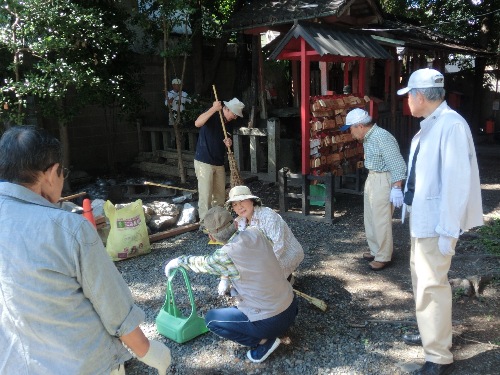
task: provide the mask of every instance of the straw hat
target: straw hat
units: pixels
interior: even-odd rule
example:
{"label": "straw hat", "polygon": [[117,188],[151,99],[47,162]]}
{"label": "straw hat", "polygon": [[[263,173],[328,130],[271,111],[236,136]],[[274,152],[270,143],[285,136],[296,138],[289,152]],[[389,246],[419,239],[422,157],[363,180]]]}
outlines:
{"label": "straw hat", "polygon": [[230,190],[229,195],[229,199],[226,201],[225,206],[228,209],[232,208],[231,207],[231,203],[244,200],[251,199],[257,202],[257,204],[261,205],[261,199],[258,197],[252,194],[250,190],[247,186],[235,186]]}

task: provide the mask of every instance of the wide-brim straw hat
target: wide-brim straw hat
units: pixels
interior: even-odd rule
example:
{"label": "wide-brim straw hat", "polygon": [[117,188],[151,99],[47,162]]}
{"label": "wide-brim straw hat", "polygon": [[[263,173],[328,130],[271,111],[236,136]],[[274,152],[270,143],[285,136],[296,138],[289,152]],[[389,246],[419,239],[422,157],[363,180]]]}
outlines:
{"label": "wide-brim straw hat", "polygon": [[241,201],[249,199],[255,200],[258,204],[261,204],[261,199],[258,197],[252,194],[250,190],[247,186],[241,186],[243,185],[239,186],[236,186],[231,189],[229,193],[229,199],[226,201],[225,206],[228,209],[232,208],[231,207],[231,203],[234,202]]}

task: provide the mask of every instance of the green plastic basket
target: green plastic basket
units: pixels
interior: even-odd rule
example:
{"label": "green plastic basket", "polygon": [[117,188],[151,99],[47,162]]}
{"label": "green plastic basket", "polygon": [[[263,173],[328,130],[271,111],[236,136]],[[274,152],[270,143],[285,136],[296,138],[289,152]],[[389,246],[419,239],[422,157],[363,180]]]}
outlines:
{"label": "green plastic basket", "polygon": [[310,201],[310,205],[321,206],[325,206],[325,201],[326,189],[324,184],[317,184],[315,185],[310,185],[310,195],[311,197]]}
{"label": "green plastic basket", "polygon": [[[158,332],[164,336],[178,343],[184,343],[208,331],[203,318],[197,315],[196,305],[195,304],[189,279],[186,270],[182,268],[172,270],[173,274],[168,278],[167,285],[167,289],[165,302],[156,319],[156,324]],[[184,316],[175,303],[172,287],[172,280],[179,269],[183,275],[191,305],[191,312],[189,316]]]}

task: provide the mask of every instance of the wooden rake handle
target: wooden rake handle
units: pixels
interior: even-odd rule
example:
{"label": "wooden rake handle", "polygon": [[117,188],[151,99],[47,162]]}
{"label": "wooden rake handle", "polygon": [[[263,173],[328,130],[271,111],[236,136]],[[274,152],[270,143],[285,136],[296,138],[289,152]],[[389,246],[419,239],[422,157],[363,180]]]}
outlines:
{"label": "wooden rake handle", "polygon": [[[224,133],[225,138],[228,138],[225,126],[225,122],[224,122],[222,110],[219,110],[219,112],[221,123]],[[215,100],[219,102],[216,90],[215,85],[212,85],[214,94],[215,96]],[[229,146],[227,146],[228,150],[228,152],[231,152],[231,150]]]}

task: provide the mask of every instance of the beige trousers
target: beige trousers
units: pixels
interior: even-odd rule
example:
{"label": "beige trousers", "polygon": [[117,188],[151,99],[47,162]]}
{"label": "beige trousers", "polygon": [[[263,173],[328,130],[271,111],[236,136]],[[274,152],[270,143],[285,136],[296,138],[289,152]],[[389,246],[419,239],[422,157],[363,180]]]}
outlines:
{"label": "beige trousers", "polygon": [[225,202],[225,188],[226,178],[224,166],[215,166],[194,160],[195,173],[198,181],[198,195],[199,199],[198,204],[198,208],[200,220],[203,219],[209,209],[215,206],[223,206]]}
{"label": "beige trousers", "polygon": [[389,172],[370,172],[365,183],[364,192],[364,223],[366,236],[371,255],[375,256],[375,261],[386,262],[391,260],[393,251],[392,222],[392,217],[394,209],[390,201],[391,179]]}
{"label": "beige trousers", "polygon": [[110,374],[111,375],[125,375],[125,366],[126,365],[122,364],[116,369],[111,371]]}
{"label": "beige trousers", "polygon": [[[451,287],[448,280],[448,272],[451,264],[452,256],[443,256],[440,252],[438,246],[439,237],[421,238],[411,237],[411,253],[410,266],[413,290],[416,307],[416,315],[418,326],[422,341],[426,361],[441,364],[448,364],[453,362],[453,356],[450,350],[452,343],[452,298]],[[452,245],[456,246],[456,239]]]}

